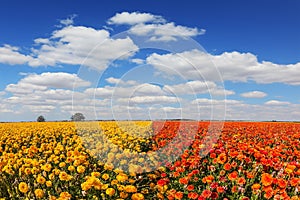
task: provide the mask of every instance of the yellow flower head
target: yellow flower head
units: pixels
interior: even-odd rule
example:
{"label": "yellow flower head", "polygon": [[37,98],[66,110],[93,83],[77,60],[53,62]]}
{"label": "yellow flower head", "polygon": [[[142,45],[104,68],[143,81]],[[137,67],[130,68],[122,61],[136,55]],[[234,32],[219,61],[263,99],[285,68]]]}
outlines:
{"label": "yellow flower head", "polygon": [[21,182],[18,187],[20,191],[20,192],[25,193],[27,193],[29,188],[28,189],[28,185],[24,182]]}
{"label": "yellow flower head", "polygon": [[106,190],[106,194],[110,196],[113,196],[115,193],[115,189],[111,188],[107,188]]}
{"label": "yellow flower head", "polygon": [[81,165],[80,164],[77,168],[77,172],[81,174],[82,173],[85,171],[85,167]]}
{"label": "yellow flower head", "polygon": [[36,189],[34,192],[36,197],[39,198],[43,198],[44,197],[44,193],[42,189]]}

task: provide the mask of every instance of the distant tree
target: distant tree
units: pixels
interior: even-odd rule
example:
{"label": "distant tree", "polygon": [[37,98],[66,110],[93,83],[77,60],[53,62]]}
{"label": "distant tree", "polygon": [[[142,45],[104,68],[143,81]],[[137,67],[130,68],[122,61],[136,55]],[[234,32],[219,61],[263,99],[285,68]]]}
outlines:
{"label": "distant tree", "polygon": [[71,116],[71,120],[74,121],[83,121],[85,118],[83,114],[81,113],[75,113],[75,114]]}
{"label": "distant tree", "polygon": [[44,116],[40,115],[39,117],[38,115],[37,122],[45,122],[45,120]]}

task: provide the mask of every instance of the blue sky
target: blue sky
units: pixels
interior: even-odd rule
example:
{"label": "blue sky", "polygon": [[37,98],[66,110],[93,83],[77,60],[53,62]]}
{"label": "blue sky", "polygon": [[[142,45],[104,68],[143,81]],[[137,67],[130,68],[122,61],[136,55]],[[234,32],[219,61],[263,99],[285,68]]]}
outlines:
{"label": "blue sky", "polygon": [[9,1],[5,0],[0,2],[0,121],[20,121],[35,120],[38,115],[44,115],[47,120],[69,119],[73,112],[83,112],[88,119],[143,119],[174,118],[215,119],[259,120],[300,120],[300,115],[300,37],[299,15],[300,2],[296,1],[211,1],[162,1],[156,2],[146,1],[49,1],[45,2],[29,0],[24,4],[15,0]]}

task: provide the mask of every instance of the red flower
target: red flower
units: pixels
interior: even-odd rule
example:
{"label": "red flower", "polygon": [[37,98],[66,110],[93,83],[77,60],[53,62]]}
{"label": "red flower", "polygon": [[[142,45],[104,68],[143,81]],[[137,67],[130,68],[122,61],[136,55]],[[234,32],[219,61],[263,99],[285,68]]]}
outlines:
{"label": "red flower", "polygon": [[186,177],[181,178],[179,179],[179,183],[184,184],[184,185],[188,184],[188,178]]}
{"label": "red flower", "polygon": [[209,198],[211,196],[212,192],[211,191],[206,189],[207,190],[205,190],[201,193],[201,197],[202,196],[205,198]]}
{"label": "red flower", "polygon": [[175,193],[175,199],[182,199],[183,197],[183,192],[182,192],[179,191]]}
{"label": "red flower", "polygon": [[238,172],[236,171],[234,171],[228,175],[228,179],[232,181],[236,179],[237,179],[238,175]]}
{"label": "red flower", "polygon": [[195,192],[191,192],[189,193],[188,194],[188,198],[191,199],[197,199],[199,195]]}
{"label": "red flower", "polygon": [[224,187],[220,186],[217,187],[217,192],[220,193],[224,193],[225,191]]}
{"label": "red flower", "polygon": [[237,182],[239,185],[243,185],[247,182],[246,181],[244,177],[240,177],[240,179],[239,177]]}
{"label": "red flower", "polygon": [[224,170],[228,171],[232,168],[231,167],[230,163],[227,163],[223,166]]}
{"label": "red flower", "polygon": [[194,190],[194,185],[188,185],[187,188],[188,191],[190,191]]}
{"label": "red flower", "polygon": [[278,186],[281,188],[286,188],[287,184],[287,181],[283,179],[278,179]]}
{"label": "red flower", "polygon": [[164,179],[160,179],[159,181],[158,179],[157,185],[162,186],[166,185],[168,182],[168,180]]}

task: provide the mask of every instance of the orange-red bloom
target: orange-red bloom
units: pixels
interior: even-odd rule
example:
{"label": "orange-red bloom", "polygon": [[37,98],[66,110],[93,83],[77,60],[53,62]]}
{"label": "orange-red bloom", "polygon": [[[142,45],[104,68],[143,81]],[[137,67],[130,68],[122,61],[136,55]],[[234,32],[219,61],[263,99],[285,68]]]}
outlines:
{"label": "orange-red bloom", "polygon": [[273,180],[273,179],[272,175],[268,174],[269,173],[266,173],[262,174],[261,180],[263,185],[266,186],[268,186],[272,184]]}

